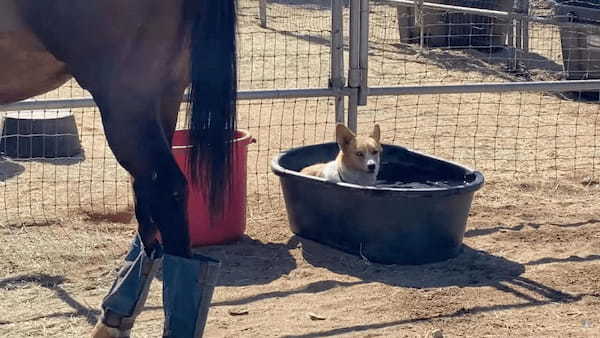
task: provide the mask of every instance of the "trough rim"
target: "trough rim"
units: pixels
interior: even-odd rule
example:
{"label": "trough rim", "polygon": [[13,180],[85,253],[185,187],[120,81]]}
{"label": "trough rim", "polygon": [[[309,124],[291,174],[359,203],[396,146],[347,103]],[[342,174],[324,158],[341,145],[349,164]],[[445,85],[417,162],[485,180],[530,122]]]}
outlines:
{"label": "trough rim", "polygon": [[474,192],[482,188],[485,182],[484,176],[481,172],[455,162],[397,145],[387,144],[381,144],[385,148],[397,148],[418,155],[459,167],[465,171],[465,176],[470,175],[474,175],[474,180],[465,184],[443,188],[439,187],[423,188],[399,188],[368,186],[359,185],[343,182],[332,182],[320,177],[306,175],[290,169],[285,168],[279,164],[281,158],[291,153],[301,151],[307,148],[321,147],[336,144],[334,142],[296,147],[282,151],[273,158],[271,162],[271,168],[274,174],[281,177],[290,176],[303,180],[309,180],[333,187],[336,186],[346,189],[379,195],[386,192],[394,192],[402,195],[406,197],[417,197],[425,195],[430,196],[434,195],[437,196],[461,194]]}

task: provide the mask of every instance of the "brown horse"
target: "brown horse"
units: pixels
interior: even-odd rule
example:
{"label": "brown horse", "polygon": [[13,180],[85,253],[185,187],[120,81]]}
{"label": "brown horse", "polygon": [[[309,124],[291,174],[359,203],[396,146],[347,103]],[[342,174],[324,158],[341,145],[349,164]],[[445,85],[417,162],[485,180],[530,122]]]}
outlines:
{"label": "brown horse", "polygon": [[[0,105],[28,98],[57,88],[72,77],[92,95],[100,110],[108,143],[118,161],[133,177],[136,216],[139,224],[137,238],[116,281],[102,304],[103,314],[93,333],[93,337],[126,337],[145,300],[150,282],[159,263],[163,264],[163,297],[165,316],[164,337],[195,337],[201,336],[214,282],[214,271],[219,263],[206,257],[193,256],[190,248],[185,206],[187,183],[172,155],[170,145],[185,88],[191,84],[188,124],[193,145],[189,163],[197,184],[205,184],[212,211],[217,215],[221,214],[232,160],[230,143],[235,129],[236,85],[235,0],[0,0]],[[155,239],[159,231],[162,239],[160,245]]]}

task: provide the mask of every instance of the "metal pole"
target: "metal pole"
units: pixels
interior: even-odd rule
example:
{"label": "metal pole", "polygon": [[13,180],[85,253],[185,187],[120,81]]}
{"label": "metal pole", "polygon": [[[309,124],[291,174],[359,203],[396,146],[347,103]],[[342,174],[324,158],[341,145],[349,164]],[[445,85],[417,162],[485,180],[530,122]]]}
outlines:
{"label": "metal pole", "polygon": [[[517,70],[517,46],[518,42],[516,37],[515,39],[515,28],[514,22],[516,21],[511,18],[508,22],[510,22],[510,27],[508,30],[508,35],[507,39],[508,39],[509,50],[508,69],[512,71]],[[516,30],[520,30],[517,26]]]}
{"label": "metal pole", "polygon": [[521,9],[524,16],[522,19],[522,34],[523,44],[522,42],[523,49],[525,53],[529,53],[529,0],[521,0],[522,7]]}
{"label": "metal pole", "polygon": [[[449,5],[435,3],[423,2],[423,8],[428,9],[434,9],[444,11],[464,13],[504,19],[517,18],[517,19],[522,18],[532,22],[546,24],[561,25],[561,27],[570,28],[586,29],[592,32],[600,33],[600,26],[591,24],[581,23],[560,22],[559,18],[553,17],[528,16],[521,13],[501,11],[492,10],[468,7]],[[420,0],[377,0],[378,3],[382,3],[394,6],[414,6],[416,1],[422,1]]]}
{"label": "metal pole", "polygon": [[[504,92],[556,92],[600,90],[600,80],[569,80],[565,81],[512,82],[502,83],[489,83],[446,85],[430,85],[387,87],[369,87],[369,96],[421,95],[432,94],[442,94]],[[357,88],[344,88],[340,89],[330,88],[316,88],[314,89],[291,89],[242,91],[238,92],[238,99],[243,100],[270,99],[302,98],[309,97],[326,97],[349,96],[349,117],[348,126],[356,126],[356,114],[358,103]],[[72,99],[38,100],[28,100],[10,104],[0,105],[0,112],[5,111],[35,110],[37,109],[92,108],[96,106],[92,98],[76,98]],[[187,97],[183,97],[184,101],[187,101]]]}
{"label": "metal pole", "polygon": [[[312,89],[292,89],[270,90],[239,91],[237,98],[241,100],[276,99],[307,98],[308,97],[339,97],[350,96],[355,90],[344,88],[314,88]],[[97,106],[92,98],[74,98],[70,99],[31,100],[22,101],[4,105],[0,105],[0,112],[7,111],[37,110],[40,109],[64,109],[69,108],[73,109],[82,108],[93,108]],[[187,93],[183,98],[184,103],[188,101]]]}
{"label": "metal pole", "polygon": [[259,0],[259,16],[261,24],[260,23],[261,27],[266,28],[267,26],[267,0]]}
{"label": "metal pole", "polygon": [[[331,18],[331,64],[330,87],[340,89],[344,87],[344,82],[345,80],[343,76],[344,63],[343,48],[343,4],[342,0],[331,0],[332,13]],[[345,123],[344,108],[344,95],[335,96],[335,117],[336,123]]]}
{"label": "metal pole", "polygon": [[360,62],[359,58],[360,52],[360,0],[351,0],[350,13],[350,21],[349,44],[350,53],[349,58],[349,65],[348,86],[352,88],[356,88],[360,86]]}
{"label": "metal pole", "polygon": [[[523,19],[524,18],[520,17],[515,20],[516,19],[511,19],[509,20],[511,27],[511,31],[514,27],[515,31],[515,43],[514,47],[520,49],[522,49],[522,45],[523,37],[522,39],[523,27]],[[517,8],[516,8],[518,13],[521,13],[522,5],[523,0],[517,0]],[[514,8],[511,8],[511,12],[513,12]],[[516,20],[516,25],[515,23]],[[513,6],[514,7],[514,3]]]}
{"label": "metal pole", "polygon": [[[519,23],[521,18],[516,19],[510,16],[507,21],[510,25],[507,36],[509,49],[509,53],[508,68],[511,71],[515,71],[517,68],[517,55],[518,53],[517,48],[519,48],[520,43],[518,42],[520,34],[516,35],[515,30],[519,33],[520,27]],[[516,27],[514,26],[516,21]]]}
{"label": "metal pole", "polygon": [[508,12],[502,11],[493,10],[470,7],[459,6],[436,3],[425,2],[424,0],[380,0],[376,2],[385,3],[390,5],[411,6],[416,6],[420,7],[424,9],[432,9],[444,11],[449,12],[460,12],[468,14],[482,15],[485,16],[502,18],[506,19],[511,16]]}
{"label": "metal pole", "polygon": [[93,108],[97,106],[92,98],[73,98],[71,99],[40,100],[28,100],[4,105],[0,105],[0,112],[7,111],[35,110],[46,109],[64,109],[69,108],[73,109],[82,108]]}
{"label": "metal pole", "polygon": [[419,27],[419,51],[420,55],[423,52],[424,44],[425,27],[424,22],[424,14],[423,7],[424,1],[422,0],[416,0],[414,4],[415,8],[415,26]]}
{"label": "metal pole", "polygon": [[368,96],[368,63],[369,55],[368,57],[369,47],[369,0],[361,0],[360,14],[360,49],[359,56],[360,74],[361,78],[359,90],[359,105],[366,105]]}
{"label": "metal pole", "polygon": [[[350,51],[349,60],[348,88],[352,89],[353,96],[350,97],[348,103],[348,127],[352,130],[356,130],[358,95],[357,91],[361,84],[360,55],[360,23],[361,15],[360,10],[361,0],[351,0],[350,9],[350,21],[349,44]],[[352,123],[354,123],[354,129],[352,129]]]}
{"label": "metal pole", "polygon": [[556,92],[579,91],[600,90],[600,80],[574,80],[570,81],[550,81],[528,82],[489,83],[449,85],[430,85],[410,86],[388,87],[370,87],[369,92],[370,96],[418,95],[437,94],[481,93],[516,92]]}
{"label": "metal pole", "polygon": [[357,132],[358,117],[357,119],[358,111],[358,89],[354,89],[349,96],[348,100],[349,104],[348,111],[348,122],[347,127],[355,133]]}

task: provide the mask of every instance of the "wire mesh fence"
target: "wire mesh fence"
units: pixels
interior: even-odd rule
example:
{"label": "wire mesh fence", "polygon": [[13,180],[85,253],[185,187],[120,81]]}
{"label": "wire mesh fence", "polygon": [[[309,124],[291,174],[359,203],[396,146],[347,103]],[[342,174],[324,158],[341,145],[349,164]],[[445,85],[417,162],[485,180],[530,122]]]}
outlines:
{"label": "wire mesh fence", "polygon": [[[485,172],[490,176],[502,174],[533,174],[552,179],[568,176],[597,176],[598,156],[599,109],[596,92],[523,92],[506,93],[479,93],[390,96],[371,97],[366,107],[360,107],[359,124],[368,130],[370,124],[377,122],[384,124],[386,140],[467,164]],[[598,63],[600,57],[591,52],[579,40],[587,41],[580,31],[576,37],[564,36],[582,29],[578,27],[560,27],[558,18],[555,23],[528,22],[528,34],[518,34],[518,21],[479,17],[459,11],[445,11],[424,9],[420,24],[413,5],[402,5],[376,2],[371,5],[370,59],[369,82],[370,86],[388,86],[477,83],[500,83],[520,81],[551,81],[567,79],[594,79],[594,74],[587,67]],[[430,1],[436,3],[509,11],[519,8],[521,1],[510,2],[496,1]],[[551,3],[531,1],[528,13],[536,17],[556,18],[556,11]],[[562,66],[564,53],[583,66],[570,72]],[[518,47],[517,36],[528,36],[527,50]],[[424,34],[420,41],[421,29]]]}
{"label": "wire mesh fence", "polygon": [[[384,142],[402,145],[466,164],[484,172],[488,178],[510,175],[535,175],[548,180],[558,180],[567,177],[593,177],[598,175],[600,125],[597,98],[575,93],[517,91],[508,93],[475,93],[373,96],[358,112],[359,131],[370,130],[374,122],[381,123]],[[490,17],[453,10],[423,9],[421,16],[412,4],[400,6],[371,0],[369,43],[369,86],[443,85],[560,80],[570,78],[564,67],[565,51],[587,50],[587,45],[564,49],[564,29],[554,22],[533,19],[555,16],[553,4],[530,0],[527,11],[532,19]],[[0,192],[3,202],[0,213],[5,222],[40,222],[80,213],[93,217],[115,217],[127,220],[132,216],[132,197],[127,173],[119,167],[105,141],[98,109],[92,108],[70,109],[75,117],[82,153],[68,158],[15,160],[5,159],[0,160]],[[262,28],[258,1],[242,0],[239,4],[239,84],[242,91],[278,88],[326,88],[330,77],[331,9],[329,0],[280,0],[267,2],[266,25]],[[279,151],[297,146],[333,140],[335,117],[334,98],[311,98],[245,100],[239,102],[239,128],[247,129],[258,142],[249,147],[248,174],[248,198],[250,219],[259,219],[283,210],[276,177],[270,173],[269,162]],[[447,1],[442,4],[468,6],[509,12],[520,7],[521,1]],[[37,99],[81,97],[87,95],[74,81]],[[345,26],[344,53],[345,65],[349,56],[348,30],[349,2],[345,2],[343,13]],[[594,64],[595,54],[586,52],[577,57],[581,63]],[[579,34],[576,40],[595,41]],[[583,71],[587,80],[593,72]]]}
{"label": "wire mesh fence", "polygon": [[[2,201],[0,213],[4,224],[46,222],[83,213],[89,218],[104,218],[126,221],[132,217],[132,195],[129,176],[117,163],[105,140],[98,108],[66,109],[75,119],[82,152],[74,156],[51,158],[33,157],[16,159],[5,157],[0,160],[0,192]],[[268,9],[269,25],[263,29],[260,24],[257,1],[240,1],[238,9],[239,47],[239,90],[295,88],[326,88],[329,80],[331,13],[327,4],[317,3],[307,6],[301,2],[285,1],[270,3]],[[322,142],[329,139],[334,124],[333,98],[274,99],[239,101],[239,127],[248,130],[258,142],[249,148],[248,191],[251,217],[259,217],[259,210],[272,210],[278,194],[277,182],[269,174],[269,159],[281,150],[294,146]],[[75,81],[70,81],[61,88],[35,98],[34,100],[89,97],[89,93],[81,89]],[[184,105],[178,127],[184,128]],[[18,118],[28,112],[10,112]],[[51,115],[54,110],[46,109],[41,114]],[[17,135],[22,139],[36,137],[33,135]],[[0,151],[6,155],[7,150],[5,145]]]}

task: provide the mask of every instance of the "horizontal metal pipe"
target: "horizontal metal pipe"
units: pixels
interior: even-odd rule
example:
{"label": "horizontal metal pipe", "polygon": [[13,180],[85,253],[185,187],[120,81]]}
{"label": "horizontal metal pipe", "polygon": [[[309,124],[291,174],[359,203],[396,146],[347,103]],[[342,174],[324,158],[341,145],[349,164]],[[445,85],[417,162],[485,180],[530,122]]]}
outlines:
{"label": "horizontal metal pipe", "polygon": [[497,92],[556,92],[577,91],[600,90],[600,80],[574,80],[572,81],[555,81],[533,82],[488,83],[464,84],[450,85],[427,85],[409,86],[387,87],[369,87],[369,96],[415,95],[436,94],[484,93]]}
{"label": "horizontal metal pipe", "polygon": [[[485,16],[501,18],[509,18],[510,16],[509,12],[484,9],[476,8],[442,4],[437,3],[423,2],[423,8],[431,9],[435,9],[445,11],[460,12],[470,14],[477,14]],[[392,5],[409,6],[411,7],[415,5],[415,0],[380,0],[376,2],[384,3]]]}
{"label": "horizontal metal pipe", "polygon": [[[349,96],[352,91],[345,88],[316,88],[312,89],[292,89],[268,90],[242,91],[238,92],[238,100],[273,99],[303,98],[316,97]],[[92,98],[73,98],[70,99],[28,100],[4,105],[0,105],[0,112],[5,111],[37,110],[40,109],[61,109],[92,108],[97,106]],[[188,101],[186,96],[184,96],[184,101]]]}
{"label": "horizontal metal pipe", "polygon": [[[414,95],[437,94],[482,93],[497,92],[555,92],[600,90],[600,80],[573,80],[569,81],[552,81],[493,83],[424,85],[389,87],[369,87],[368,96]],[[355,89],[347,88],[336,89],[332,88],[316,88],[314,89],[293,89],[271,90],[243,91],[238,92],[238,99],[243,100],[300,98],[321,97],[350,96],[355,93]],[[92,98],[74,98],[72,99],[57,99],[24,101],[0,106],[0,111],[11,111],[45,109],[90,108],[96,107]]]}
{"label": "horizontal metal pipe", "polygon": [[[538,16],[531,16],[527,13],[510,12],[468,7],[441,4],[437,3],[424,2],[423,7],[425,8],[451,12],[458,12],[505,19],[517,19],[522,20],[525,22],[532,22],[544,24],[559,25],[564,28],[577,28],[579,29],[584,28],[596,32],[600,32],[600,26],[585,23],[569,22],[563,21],[560,16],[550,16],[546,17]],[[415,0],[377,0],[376,2],[394,6],[400,6],[411,7],[415,5]]]}
{"label": "horizontal metal pipe", "polygon": [[73,98],[71,99],[58,99],[36,100],[28,100],[4,105],[0,105],[0,111],[9,111],[32,110],[46,109],[87,108],[92,108],[96,106],[95,101],[91,98]]}
{"label": "horizontal metal pipe", "polygon": [[324,97],[350,95],[350,90],[343,88],[303,88],[301,89],[292,89],[270,90],[264,90],[242,91],[238,92],[238,100],[271,99],[306,98],[313,97]]}

